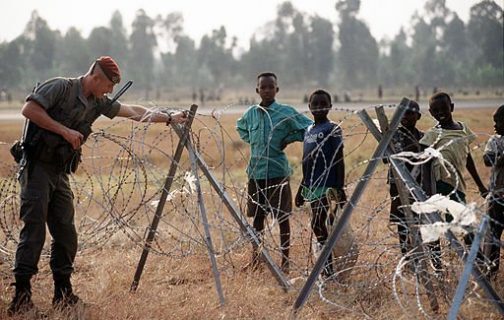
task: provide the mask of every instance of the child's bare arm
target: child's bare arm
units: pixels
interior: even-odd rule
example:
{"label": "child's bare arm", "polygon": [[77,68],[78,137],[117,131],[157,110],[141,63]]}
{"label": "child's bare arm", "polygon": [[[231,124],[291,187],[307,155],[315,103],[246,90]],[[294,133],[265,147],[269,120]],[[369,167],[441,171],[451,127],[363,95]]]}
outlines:
{"label": "child's bare arm", "polygon": [[297,141],[302,142],[304,139],[304,135],[307,129],[313,122],[312,120],[307,117],[303,114],[294,111],[289,117],[286,123],[288,127],[288,131],[282,140],[281,145],[282,150],[288,145],[292,143]]}
{"label": "child's bare arm", "polygon": [[469,153],[467,157],[466,167],[478,187],[479,191],[482,196],[487,196],[485,195],[489,192],[488,191],[485,186],[481,180],[479,175],[476,169],[471,153]]}

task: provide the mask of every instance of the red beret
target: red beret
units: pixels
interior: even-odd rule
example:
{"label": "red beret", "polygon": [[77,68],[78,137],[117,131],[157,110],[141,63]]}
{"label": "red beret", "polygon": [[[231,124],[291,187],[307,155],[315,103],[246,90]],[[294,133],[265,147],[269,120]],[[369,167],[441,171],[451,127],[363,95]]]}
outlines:
{"label": "red beret", "polygon": [[101,68],[108,79],[115,84],[119,83],[121,79],[121,75],[120,72],[119,67],[115,61],[109,56],[102,56],[96,60],[100,67]]}

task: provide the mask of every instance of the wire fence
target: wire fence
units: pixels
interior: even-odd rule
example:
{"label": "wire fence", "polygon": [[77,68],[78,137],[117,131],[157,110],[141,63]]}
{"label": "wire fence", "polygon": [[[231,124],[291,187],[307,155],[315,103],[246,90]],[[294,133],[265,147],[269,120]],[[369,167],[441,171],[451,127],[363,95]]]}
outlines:
{"label": "wire fence", "polygon": [[[70,176],[76,210],[76,225],[79,236],[79,255],[85,255],[105,247],[116,247],[140,252],[158,203],[160,194],[179,139],[173,128],[149,123],[144,124],[124,120],[107,123],[100,122],[101,128],[92,134],[83,148],[83,161],[77,173]],[[434,293],[441,305],[440,313],[448,313],[464,264],[448,246],[448,241],[441,236],[441,257],[443,273],[436,273],[428,255],[414,256],[413,249],[408,257],[401,255],[396,225],[389,223],[390,197],[387,181],[388,165],[381,165],[369,179],[369,186],[356,206],[346,234],[334,249],[336,273],[329,277],[319,277],[316,288],[319,298],[326,303],[361,318],[372,318],[373,310],[381,303],[379,297],[392,294],[403,312],[409,318],[436,319],[440,314],[432,311],[426,290],[419,279],[415,261],[424,260],[432,277]],[[191,142],[220,183],[223,190],[229,194],[244,215],[247,211],[247,177],[245,170],[249,157],[249,146],[239,139],[234,127],[237,116],[224,110],[196,114],[190,133]],[[195,178],[188,153],[183,152],[151,249],[152,253],[178,259],[183,264],[186,257],[207,254],[207,244],[197,201]],[[250,258],[250,239],[232,219],[221,198],[212,188],[202,172],[198,171],[215,256],[220,273],[233,272],[241,269]],[[333,109],[329,116],[342,130],[346,171],[344,185],[347,195],[351,194],[370,160],[377,143],[354,110]],[[0,164],[0,260],[4,266],[12,266],[22,223],[19,219],[19,185],[16,179],[17,166],[13,161]],[[312,269],[320,248],[312,231],[310,206],[306,204],[290,213],[290,283],[304,282]],[[268,216],[262,244],[280,265],[281,247],[279,239],[279,221]],[[460,315],[491,303],[472,278],[467,289]],[[289,180],[294,194],[301,178],[302,144],[298,143],[285,149],[294,173]],[[470,184],[467,192],[476,221],[465,229],[476,230],[478,222],[486,212],[486,202],[477,196],[477,191]],[[479,163],[484,149],[484,141],[472,145],[473,158]],[[0,152],[7,153],[11,142],[0,143]],[[392,113],[397,105],[386,105],[386,113]],[[49,255],[49,241],[44,248],[43,259]],[[0,268],[1,273],[11,272],[8,268]],[[258,204],[270,210],[267,202]],[[328,169],[337,163],[327,162]]]}

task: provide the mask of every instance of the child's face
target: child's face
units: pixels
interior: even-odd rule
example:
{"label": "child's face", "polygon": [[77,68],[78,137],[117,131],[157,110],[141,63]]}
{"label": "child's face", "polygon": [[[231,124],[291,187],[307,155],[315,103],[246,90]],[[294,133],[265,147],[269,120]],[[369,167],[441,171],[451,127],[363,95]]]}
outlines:
{"label": "child's face", "polygon": [[328,98],[325,94],[317,94],[313,95],[309,103],[309,108],[314,117],[326,117],[328,113],[332,106]]}
{"label": "child's face", "polygon": [[432,102],[429,107],[429,111],[432,116],[442,125],[443,124],[447,124],[453,122],[452,114],[453,110],[453,104],[451,104],[445,99],[439,99]]}
{"label": "child's face", "polygon": [[401,123],[404,127],[409,128],[413,128],[415,127],[417,122],[420,118],[421,117],[419,113],[416,112],[411,110],[407,110],[403,116],[402,120],[401,118]]}
{"label": "child's face", "polygon": [[494,127],[495,133],[499,134],[500,135],[504,135],[504,114],[497,114],[497,113],[493,115],[494,123]]}
{"label": "child's face", "polygon": [[277,82],[275,78],[271,76],[267,77],[263,76],[258,79],[257,87],[256,89],[256,93],[258,93],[262,101],[266,103],[275,100],[276,93],[277,93],[279,89],[277,85]]}

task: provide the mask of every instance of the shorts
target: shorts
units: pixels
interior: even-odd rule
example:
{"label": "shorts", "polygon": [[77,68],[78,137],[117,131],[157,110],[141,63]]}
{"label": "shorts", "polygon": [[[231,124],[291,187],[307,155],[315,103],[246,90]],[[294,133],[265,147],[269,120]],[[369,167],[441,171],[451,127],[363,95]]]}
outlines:
{"label": "shorts", "polygon": [[276,218],[287,216],[292,212],[292,197],[290,185],[288,177],[280,177],[280,178],[253,180],[255,179],[250,179],[248,183],[247,217],[252,217],[261,216],[266,217],[270,212]]}

